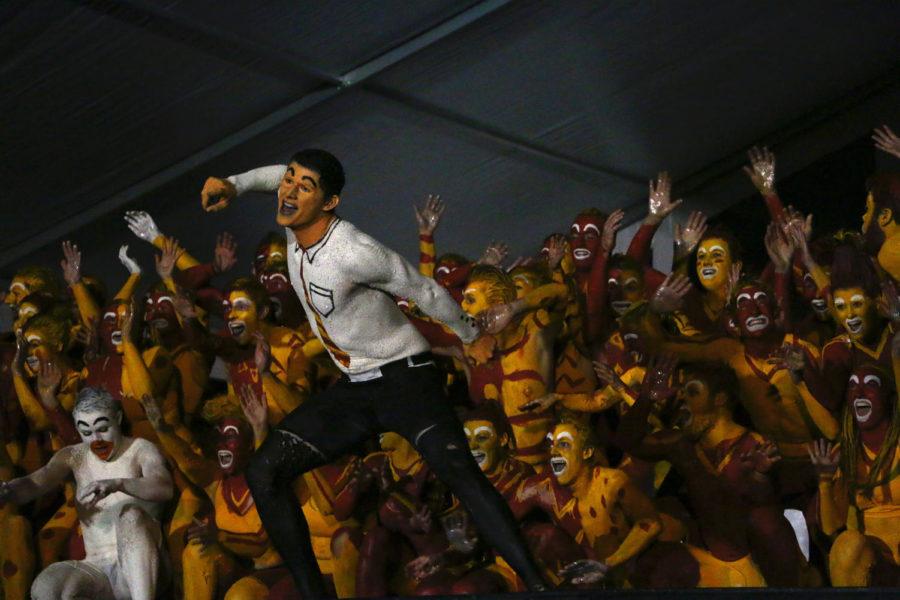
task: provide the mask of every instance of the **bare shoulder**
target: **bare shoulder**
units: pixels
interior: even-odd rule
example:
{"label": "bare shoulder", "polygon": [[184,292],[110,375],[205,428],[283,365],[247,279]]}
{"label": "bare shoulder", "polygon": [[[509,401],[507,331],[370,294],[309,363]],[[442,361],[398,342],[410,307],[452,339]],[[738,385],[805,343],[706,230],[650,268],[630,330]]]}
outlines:
{"label": "bare shoulder", "polygon": [[130,446],[127,451],[131,453],[139,462],[151,461],[156,461],[163,460],[163,456],[158,446],[152,442],[143,438],[129,438]]}

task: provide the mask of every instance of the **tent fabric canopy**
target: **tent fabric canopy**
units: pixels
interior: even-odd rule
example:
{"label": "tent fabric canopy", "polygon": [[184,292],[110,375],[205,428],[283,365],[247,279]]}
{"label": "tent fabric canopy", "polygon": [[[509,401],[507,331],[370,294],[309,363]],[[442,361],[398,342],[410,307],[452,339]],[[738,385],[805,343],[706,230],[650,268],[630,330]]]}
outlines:
{"label": "tent fabric canopy", "polygon": [[715,212],[753,193],[739,169],[748,146],[770,143],[779,155],[779,175],[786,175],[859,138],[881,122],[900,124],[900,4],[893,2],[637,2],[490,0],[480,2],[422,1],[213,2],[208,0],[8,0],[0,6],[0,107],[4,116],[0,147],[3,218],[0,222],[0,261],[7,278],[23,263],[57,263],[60,239],[72,239],[85,250],[85,270],[118,281],[126,275],[115,259],[117,246],[127,242],[146,269],[153,270],[149,247],[132,236],[121,219],[125,209],[148,209],[162,228],[202,259],[209,259],[217,232],[228,230],[237,236],[244,265],[257,239],[274,226],[272,198],[242,201],[223,213],[205,215],[198,204],[203,179],[284,161],[300,147],[326,147],[343,161],[348,178],[340,213],[411,259],[417,255],[412,203],[438,192],[449,206],[438,236],[438,249],[476,256],[491,238],[509,242],[514,254],[531,254],[548,233],[565,230],[573,215],[584,207],[627,208],[632,221],[643,213],[647,180],[663,169],[669,169],[686,206]]}

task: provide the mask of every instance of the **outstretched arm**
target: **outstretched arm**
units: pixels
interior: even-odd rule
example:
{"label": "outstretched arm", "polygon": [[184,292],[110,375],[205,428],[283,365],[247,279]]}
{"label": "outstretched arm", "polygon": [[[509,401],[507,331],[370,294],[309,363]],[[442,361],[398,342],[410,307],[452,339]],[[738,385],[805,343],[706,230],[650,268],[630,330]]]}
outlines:
{"label": "outstretched arm", "polygon": [[210,213],[226,208],[232,200],[246,192],[252,191],[261,192],[273,192],[277,190],[287,169],[287,165],[271,165],[273,166],[260,167],[247,172],[223,178],[211,177],[207,179],[201,192],[201,202],[203,209]]}
{"label": "outstretched arm", "polygon": [[56,489],[71,475],[71,468],[68,462],[72,447],[70,446],[62,449],[55,454],[46,465],[27,476],[15,479],[8,482],[0,482],[0,503],[11,502],[18,505],[25,504]]}
{"label": "outstretched arm", "polygon": [[766,147],[761,148],[753,147],[748,152],[748,156],[752,165],[743,167],[743,170],[763,197],[772,221],[779,222],[784,221],[785,217],[784,207],[777,193],[775,186],[775,155]]}
{"label": "outstretched arm", "polygon": [[659,173],[655,183],[652,179],[649,183],[648,206],[648,213],[641,226],[632,239],[628,249],[627,254],[642,265],[648,264],[653,237],[660,223],[682,203],[681,199],[671,201],[671,180],[667,171]]}
{"label": "outstretched arm", "polygon": [[429,195],[422,207],[414,206],[415,215],[418,227],[420,256],[419,263],[419,272],[426,277],[433,277],[435,268],[436,254],[434,239],[434,233],[440,222],[445,206],[438,195]]}

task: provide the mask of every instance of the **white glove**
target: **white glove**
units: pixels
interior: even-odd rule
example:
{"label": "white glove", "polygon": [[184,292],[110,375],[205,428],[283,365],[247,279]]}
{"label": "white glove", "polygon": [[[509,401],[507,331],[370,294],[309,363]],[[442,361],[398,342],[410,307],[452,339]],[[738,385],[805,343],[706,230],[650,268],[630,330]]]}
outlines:
{"label": "white glove", "polygon": [[141,268],[135,260],[128,256],[127,252],[128,250],[128,246],[127,244],[120,247],[118,255],[119,260],[132,275],[136,275],[141,273]]}
{"label": "white glove", "polygon": [[151,243],[161,234],[152,217],[146,211],[126,211],[125,220],[129,228],[138,238]]}

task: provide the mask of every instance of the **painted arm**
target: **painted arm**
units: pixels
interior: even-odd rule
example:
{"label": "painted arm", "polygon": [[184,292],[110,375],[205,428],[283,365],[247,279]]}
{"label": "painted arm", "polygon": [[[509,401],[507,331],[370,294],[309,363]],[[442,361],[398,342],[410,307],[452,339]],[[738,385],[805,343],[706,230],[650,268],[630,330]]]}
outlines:
{"label": "painted arm", "polygon": [[71,468],[69,464],[69,460],[73,447],[67,446],[54,454],[47,464],[29,475],[6,482],[0,482],[0,503],[11,502],[18,505],[26,504],[54,490],[63,484],[71,474]]}
{"label": "painted arm", "polygon": [[51,422],[38,399],[31,386],[24,378],[24,376],[18,373],[14,373],[13,377],[14,387],[22,409],[32,431],[47,431],[51,429]]}
{"label": "painted arm", "polygon": [[163,456],[154,444],[147,442],[145,449],[138,454],[141,470],[141,477],[120,479],[121,485],[119,490],[136,498],[151,502],[165,502],[171,500],[174,495],[174,485],[170,474]]}

